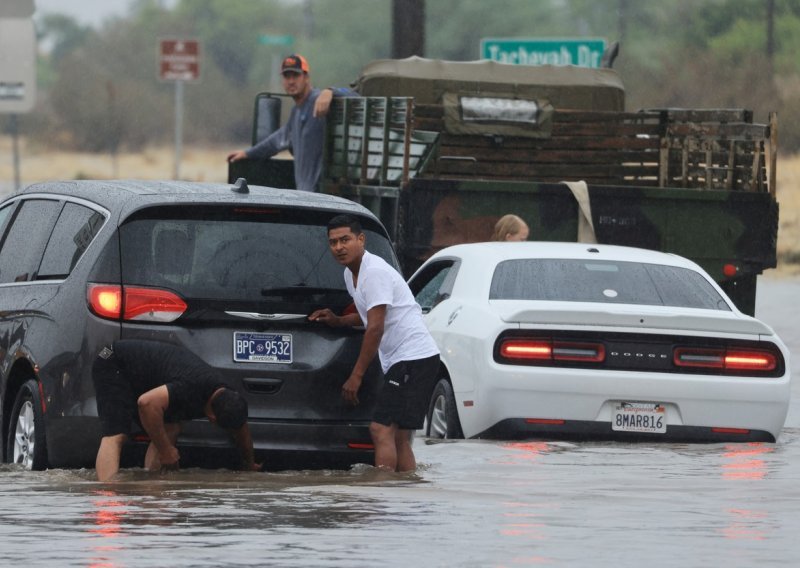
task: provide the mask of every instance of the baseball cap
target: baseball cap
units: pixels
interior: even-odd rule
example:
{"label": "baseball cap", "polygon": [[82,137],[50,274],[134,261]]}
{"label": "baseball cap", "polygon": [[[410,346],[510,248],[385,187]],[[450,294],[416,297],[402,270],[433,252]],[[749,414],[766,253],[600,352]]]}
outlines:
{"label": "baseball cap", "polygon": [[281,74],[288,71],[299,73],[309,73],[309,67],[306,59],[301,55],[297,54],[293,54],[286,57],[281,64]]}

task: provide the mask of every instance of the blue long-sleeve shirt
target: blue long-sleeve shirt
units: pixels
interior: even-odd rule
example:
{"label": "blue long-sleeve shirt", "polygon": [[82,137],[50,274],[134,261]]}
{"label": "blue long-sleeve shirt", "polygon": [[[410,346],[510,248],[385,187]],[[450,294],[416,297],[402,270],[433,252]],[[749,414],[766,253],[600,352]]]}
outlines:
{"label": "blue long-sleeve shirt", "polygon": [[[255,159],[266,159],[284,150],[290,150],[294,158],[294,171],[297,190],[317,191],[321,175],[323,142],[325,117],[313,117],[313,109],[321,90],[315,88],[301,105],[296,105],[292,108],[288,121],[279,129],[246,151],[248,158]],[[334,97],[359,96],[356,92],[346,88],[332,88]]]}

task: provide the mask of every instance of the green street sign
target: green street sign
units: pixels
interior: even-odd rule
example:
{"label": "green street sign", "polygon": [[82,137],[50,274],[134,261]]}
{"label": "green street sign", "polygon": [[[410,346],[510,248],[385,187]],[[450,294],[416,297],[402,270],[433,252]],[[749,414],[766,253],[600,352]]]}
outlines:
{"label": "green street sign", "polygon": [[259,43],[263,45],[276,46],[291,46],[294,42],[294,38],[290,35],[277,35],[263,34],[259,36]]}
{"label": "green street sign", "polygon": [[601,38],[579,38],[569,39],[547,38],[482,38],[481,43],[481,59],[488,59],[504,63],[530,65],[572,65],[584,67],[599,67],[607,42]]}

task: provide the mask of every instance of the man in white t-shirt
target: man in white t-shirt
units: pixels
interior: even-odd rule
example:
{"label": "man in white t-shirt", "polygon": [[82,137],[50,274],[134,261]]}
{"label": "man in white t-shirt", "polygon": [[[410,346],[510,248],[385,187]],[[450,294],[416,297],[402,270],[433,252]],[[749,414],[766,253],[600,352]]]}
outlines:
{"label": "man in white t-shirt", "polygon": [[439,350],[423,322],[420,308],[402,276],[383,259],[365,250],[365,235],[358,220],[349,215],[338,215],[328,223],[329,246],[335,259],[345,267],[344,276],[347,289],[354,301],[357,312],[340,316],[327,309],[318,310],[309,315],[310,320],[323,322],[332,327],[365,325],[364,337],[358,359],[342,389],[342,398],[353,404],[358,404],[358,391],[367,368],[378,353],[385,380],[379,395],[370,429],[375,451],[375,467],[395,471],[412,471],[416,469],[416,462],[411,445],[414,430],[421,428],[439,368]]}

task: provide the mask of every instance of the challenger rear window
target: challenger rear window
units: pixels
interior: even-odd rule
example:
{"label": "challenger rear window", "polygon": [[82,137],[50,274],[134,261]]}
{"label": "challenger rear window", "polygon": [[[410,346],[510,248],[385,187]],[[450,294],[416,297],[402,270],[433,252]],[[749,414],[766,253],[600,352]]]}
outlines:
{"label": "challenger rear window", "polygon": [[730,311],[728,304],[715,288],[699,273],[690,269],[663,265],[629,262],[590,261],[570,259],[519,259],[500,262],[495,269],[490,291],[490,299],[529,300],[636,304],[696,308]]}
{"label": "challenger rear window", "polygon": [[[326,224],[334,213],[269,207],[237,207],[226,206],[159,206],[139,212],[120,227],[120,241],[122,278],[124,284],[169,288],[187,299],[252,303],[311,303],[342,305],[349,303],[343,277],[343,267],[334,260],[328,247]],[[368,250],[382,257],[396,267],[397,262],[390,244],[378,226],[369,227],[369,220],[364,220]]]}

